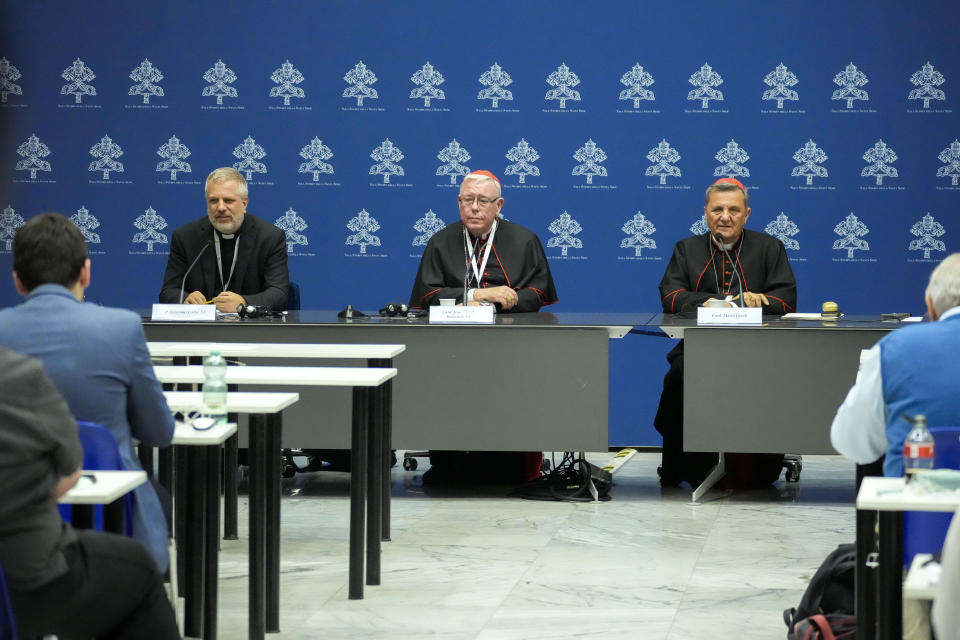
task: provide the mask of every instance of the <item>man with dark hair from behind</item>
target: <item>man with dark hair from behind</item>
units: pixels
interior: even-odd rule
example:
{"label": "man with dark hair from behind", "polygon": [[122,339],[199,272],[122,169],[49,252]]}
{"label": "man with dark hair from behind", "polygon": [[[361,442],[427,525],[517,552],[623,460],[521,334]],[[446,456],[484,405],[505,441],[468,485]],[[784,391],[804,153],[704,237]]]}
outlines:
{"label": "man with dark hair from behind", "polygon": [[168,602],[153,560],[142,546],[130,538],[114,534],[75,530],[61,519],[55,501],[79,482],[83,455],[74,418],[38,360],[0,347],[0,559],[11,595],[19,636],[26,639],[54,634],[61,638],[180,638],[173,610]]}
{"label": "man with dark hair from behind", "polygon": [[[81,302],[91,279],[91,265],[81,231],[68,219],[56,212],[37,215],[17,230],[13,242],[13,279],[17,291],[26,298],[22,304],[0,311],[0,345],[41,360],[46,371],[66,401],[76,419],[99,423],[109,429],[117,442],[125,468],[132,470],[142,469],[133,446],[134,437],[146,446],[169,446],[175,423],[154,373],[139,316],[133,312]],[[158,573],[165,573],[169,565],[167,523],[156,489],[149,482],[135,489],[133,535],[152,554]]]}

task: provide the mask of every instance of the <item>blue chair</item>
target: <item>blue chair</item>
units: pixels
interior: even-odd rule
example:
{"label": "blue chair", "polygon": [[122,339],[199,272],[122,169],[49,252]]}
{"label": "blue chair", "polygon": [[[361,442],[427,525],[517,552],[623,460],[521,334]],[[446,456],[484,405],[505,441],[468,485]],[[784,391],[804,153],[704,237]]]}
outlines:
{"label": "blue chair", "polygon": [[287,309],[289,311],[297,311],[301,310],[300,293],[300,287],[295,281],[289,281]]}
{"label": "blue chair", "polygon": [[5,640],[17,640],[18,636],[13,609],[2,566],[0,564],[0,639]]}
{"label": "blue chair", "polygon": [[[83,468],[87,470],[125,470],[118,446],[111,432],[105,427],[97,423],[78,421],[79,438],[84,452]],[[133,516],[134,506],[132,493],[128,493],[124,498],[124,527],[126,535],[132,536],[133,528]],[[103,507],[98,505],[94,510],[94,529],[103,531]],[[60,504],[61,515],[65,521],[70,522],[72,514],[71,506]]]}
{"label": "blue chair", "polygon": [[[903,515],[903,563],[908,567],[917,553],[937,553],[941,551],[953,513],[906,511]],[[931,427],[930,431],[934,438],[934,468],[960,469],[960,427]]]}

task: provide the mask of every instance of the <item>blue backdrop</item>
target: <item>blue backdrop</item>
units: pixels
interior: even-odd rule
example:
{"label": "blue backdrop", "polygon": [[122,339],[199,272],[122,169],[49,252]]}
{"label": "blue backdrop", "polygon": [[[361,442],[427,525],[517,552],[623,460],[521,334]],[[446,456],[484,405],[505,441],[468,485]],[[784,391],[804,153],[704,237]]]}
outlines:
{"label": "blue backdrop", "polygon": [[[250,211],[287,229],[291,276],[301,284],[304,308],[370,307],[407,299],[425,235],[457,218],[455,180],[468,169],[488,168],[504,181],[505,217],[535,230],[546,245],[561,299],[553,311],[651,311],[659,309],[657,285],[673,247],[702,216],[702,190],[719,175],[734,175],[751,187],[751,227],[783,238],[797,277],[801,310],[814,310],[831,298],[846,312],[922,311],[922,286],[934,263],[957,248],[960,153],[958,28],[960,8],[938,0],[902,2],[711,3],[585,2],[238,2],[225,9],[180,2],[154,4],[3,1],[0,16],[0,271],[10,272],[9,237],[22,220],[47,209],[74,216],[87,233],[94,266],[89,298],[109,305],[142,308],[156,300],[172,229],[204,214],[202,181],[213,167],[238,164],[250,177]],[[670,340],[631,335],[612,344],[611,444],[658,444],[651,425]],[[18,302],[8,279],[0,285],[0,306]]]}

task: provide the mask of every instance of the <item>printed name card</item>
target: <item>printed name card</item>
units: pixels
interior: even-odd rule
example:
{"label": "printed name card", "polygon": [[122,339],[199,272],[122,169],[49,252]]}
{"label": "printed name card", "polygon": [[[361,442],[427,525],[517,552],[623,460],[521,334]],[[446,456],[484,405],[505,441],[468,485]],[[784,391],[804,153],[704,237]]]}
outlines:
{"label": "printed name card", "polygon": [[158,304],[152,304],[152,311],[151,320],[156,321],[184,321],[195,322],[216,321],[216,307],[211,304],[206,305],[190,304]]}
{"label": "printed name card", "polygon": [[734,307],[728,308],[706,307],[699,307],[697,315],[697,325],[762,325],[762,309],[758,307],[752,307],[742,308]]}
{"label": "printed name card", "polygon": [[493,305],[482,305],[478,306],[429,306],[429,323],[494,324],[494,313],[495,309]]}

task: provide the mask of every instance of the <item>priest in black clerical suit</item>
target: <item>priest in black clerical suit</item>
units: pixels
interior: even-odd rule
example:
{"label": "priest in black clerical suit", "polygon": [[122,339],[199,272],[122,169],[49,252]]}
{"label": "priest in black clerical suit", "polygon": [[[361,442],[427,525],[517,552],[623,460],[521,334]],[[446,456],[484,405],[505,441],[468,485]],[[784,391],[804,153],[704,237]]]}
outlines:
{"label": "priest in black clerical suit", "polygon": [[467,304],[494,304],[500,313],[533,312],[558,300],[545,253],[537,236],[526,228],[498,217],[504,202],[498,178],[488,171],[476,171],[463,178],[458,199],[462,224],[452,224],[434,234],[429,241],[422,257],[409,302],[411,308],[425,308],[445,298],[455,299],[459,305],[464,302],[464,271],[467,271]]}
{"label": "priest in black clerical suit", "polygon": [[254,305],[282,311],[287,305],[289,285],[285,234],[281,229],[246,212],[248,201],[247,183],[241,174],[232,168],[219,168],[210,173],[206,181],[207,217],[185,224],[172,233],[168,262],[159,299],[160,303],[216,304],[218,311],[236,313],[238,305]]}

